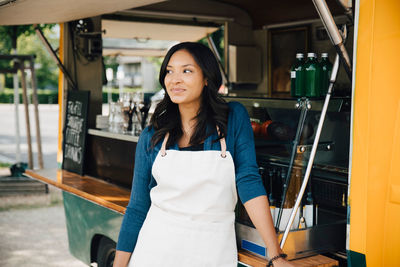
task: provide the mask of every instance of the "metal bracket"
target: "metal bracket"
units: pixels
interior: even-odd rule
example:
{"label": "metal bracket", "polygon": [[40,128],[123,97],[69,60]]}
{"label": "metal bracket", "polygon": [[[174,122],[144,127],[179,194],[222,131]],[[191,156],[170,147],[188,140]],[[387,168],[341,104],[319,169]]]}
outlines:
{"label": "metal bracket", "polygon": [[295,103],[295,107],[296,109],[300,109],[304,108],[308,110],[311,110],[312,107],[311,102],[308,98],[303,97],[298,99],[296,105]]}
{"label": "metal bracket", "polygon": [[[327,142],[323,143],[319,143],[317,147],[317,151],[330,151],[334,149],[335,144],[332,142]],[[297,148],[297,152],[298,154],[302,154],[307,152],[311,152],[312,146],[312,144],[308,145],[298,145]]]}

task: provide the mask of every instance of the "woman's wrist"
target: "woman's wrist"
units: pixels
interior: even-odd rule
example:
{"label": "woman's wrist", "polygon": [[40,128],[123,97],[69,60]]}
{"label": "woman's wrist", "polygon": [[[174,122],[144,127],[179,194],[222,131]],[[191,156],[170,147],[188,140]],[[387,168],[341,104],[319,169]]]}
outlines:
{"label": "woman's wrist", "polygon": [[285,259],[287,258],[287,254],[283,253],[279,253],[278,255],[274,256],[271,258],[270,259],[267,265],[267,267],[269,267],[273,266],[273,263],[278,260],[281,259]]}

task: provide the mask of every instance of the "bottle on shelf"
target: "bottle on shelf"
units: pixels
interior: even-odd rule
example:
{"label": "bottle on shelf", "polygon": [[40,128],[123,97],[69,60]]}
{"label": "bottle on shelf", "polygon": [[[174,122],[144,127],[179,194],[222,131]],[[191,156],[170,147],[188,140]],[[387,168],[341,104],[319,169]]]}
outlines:
{"label": "bottle on shelf", "polygon": [[304,64],[304,54],[300,53],[296,53],[296,60],[291,69],[291,96],[294,97],[301,97],[305,95],[304,86],[305,79]]}
{"label": "bottle on shelf", "polygon": [[320,94],[321,96],[325,96],[328,90],[330,79],[331,74],[333,65],[332,64],[329,60],[328,55],[328,53],[322,53],[321,56],[321,60],[320,64],[321,70],[321,77]]}
{"label": "bottle on shelf", "polygon": [[304,65],[305,73],[305,95],[310,98],[320,97],[321,71],[321,67],[317,60],[316,53],[308,53],[307,56],[307,60]]}

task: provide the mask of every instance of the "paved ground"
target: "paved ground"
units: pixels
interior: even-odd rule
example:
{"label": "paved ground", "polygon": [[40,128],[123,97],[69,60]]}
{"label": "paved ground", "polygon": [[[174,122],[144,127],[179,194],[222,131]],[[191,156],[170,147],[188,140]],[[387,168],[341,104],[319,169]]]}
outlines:
{"label": "paved ground", "polygon": [[[50,194],[45,195],[0,197],[0,266],[5,267],[81,267],[87,266],[69,254],[64,211],[60,190],[50,187]],[[44,155],[44,164],[46,168],[56,168],[58,113],[58,105],[40,105],[39,110],[42,140],[42,148]],[[15,163],[15,130],[14,105],[0,104],[0,162]],[[20,106],[21,159],[27,163],[27,154],[26,135],[23,106]],[[33,116],[31,116],[31,130],[33,137],[34,164],[37,168],[37,149]],[[9,175],[6,168],[0,171],[0,176]]]}
{"label": "paved ground", "polygon": [[0,266],[5,267],[76,267],[87,266],[69,254],[63,204],[31,208],[15,209],[0,212]]}
{"label": "paved ground", "polygon": [[[57,149],[58,119],[58,105],[39,105],[39,115],[43,155],[45,168],[53,168],[57,167],[57,163],[56,159]],[[13,104],[0,104],[0,162],[16,163],[16,152],[15,113]],[[28,161],[28,156],[27,152],[28,148],[27,144],[24,109],[23,105],[19,105],[19,120],[21,140],[21,161],[26,162]],[[32,142],[32,146],[34,166],[38,168],[37,154],[36,127],[33,114],[33,104],[30,107],[30,119]]]}

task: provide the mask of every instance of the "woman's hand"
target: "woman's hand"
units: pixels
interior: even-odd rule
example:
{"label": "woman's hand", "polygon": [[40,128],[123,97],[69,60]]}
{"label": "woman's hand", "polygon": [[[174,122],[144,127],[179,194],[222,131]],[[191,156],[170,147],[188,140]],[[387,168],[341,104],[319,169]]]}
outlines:
{"label": "woman's hand", "polygon": [[[278,255],[283,253],[279,246],[279,245],[270,211],[270,208],[266,196],[260,196],[247,201],[244,205],[248,214],[257,230],[258,230],[262,238],[268,249],[269,255]],[[289,262],[282,258],[279,258],[273,261],[273,267],[290,267],[295,266]]]}
{"label": "woman's hand", "polygon": [[295,265],[288,261],[282,258],[279,258],[275,260],[274,261],[272,266],[277,267],[295,267]]}

